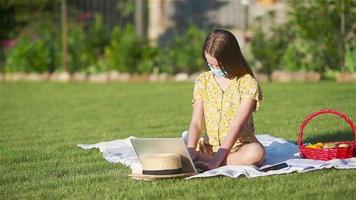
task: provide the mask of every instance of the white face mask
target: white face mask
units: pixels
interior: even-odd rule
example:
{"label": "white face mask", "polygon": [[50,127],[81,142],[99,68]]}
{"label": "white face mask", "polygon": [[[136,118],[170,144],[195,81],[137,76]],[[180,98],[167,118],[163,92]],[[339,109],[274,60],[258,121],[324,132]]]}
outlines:
{"label": "white face mask", "polygon": [[223,71],[224,70],[213,68],[209,63],[208,65],[213,74],[219,77],[226,77]]}

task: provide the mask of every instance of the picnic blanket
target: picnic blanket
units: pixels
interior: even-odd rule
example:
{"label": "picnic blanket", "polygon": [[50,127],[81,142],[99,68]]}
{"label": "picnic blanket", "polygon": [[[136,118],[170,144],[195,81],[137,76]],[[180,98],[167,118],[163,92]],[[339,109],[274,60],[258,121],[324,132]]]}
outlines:
{"label": "picnic blanket", "polygon": [[[345,169],[356,169],[356,157],[345,159],[336,159],[325,161],[306,159],[301,158],[299,154],[297,145],[282,138],[279,138],[263,134],[265,135],[256,135],[257,139],[262,143],[266,151],[265,163],[260,167],[262,168],[281,163],[287,163],[289,166],[278,170],[271,170],[266,172],[260,171],[256,166],[244,166],[240,165],[230,166],[224,166],[211,170],[186,178],[187,179],[199,178],[217,176],[221,175],[236,178],[243,175],[250,178],[255,177],[265,176],[279,174],[283,174],[295,172],[308,172],[310,171],[328,168]],[[125,139],[102,142],[94,144],[78,144],[78,146],[84,149],[89,149],[98,148],[106,160],[113,163],[120,163],[131,168],[134,172],[143,168],[142,167],[130,142],[130,138],[135,138],[131,136]],[[187,134],[183,132],[182,137],[185,142],[187,141]]]}

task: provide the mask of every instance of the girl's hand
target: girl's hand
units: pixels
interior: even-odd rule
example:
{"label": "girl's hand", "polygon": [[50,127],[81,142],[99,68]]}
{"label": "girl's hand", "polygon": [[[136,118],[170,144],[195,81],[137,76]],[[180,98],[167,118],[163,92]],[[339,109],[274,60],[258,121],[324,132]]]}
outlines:
{"label": "girl's hand", "polygon": [[221,166],[225,161],[226,163],[226,159],[229,153],[229,150],[224,148],[220,148],[216,153],[213,159],[208,160],[204,161],[199,160],[193,163],[195,164],[197,168],[199,168],[203,170],[209,170],[217,168]]}
{"label": "girl's hand", "polygon": [[194,162],[194,163],[196,167],[197,168],[201,169],[205,171],[217,168],[220,166],[217,162],[214,161],[214,159],[210,161],[199,161],[201,160]]}
{"label": "girl's hand", "polygon": [[195,148],[190,147],[189,146],[188,151],[193,162],[197,160],[197,153],[195,149]]}

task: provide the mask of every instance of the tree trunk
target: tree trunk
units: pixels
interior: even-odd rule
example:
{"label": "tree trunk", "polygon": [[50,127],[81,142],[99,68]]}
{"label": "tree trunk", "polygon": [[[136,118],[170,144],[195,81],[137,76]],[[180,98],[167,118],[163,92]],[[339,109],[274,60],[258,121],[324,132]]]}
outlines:
{"label": "tree trunk", "polygon": [[341,11],[340,15],[341,19],[340,28],[339,48],[338,47],[339,59],[339,63],[341,71],[345,71],[344,58],[344,45],[345,27],[345,0],[341,0]]}
{"label": "tree trunk", "polygon": [[68,35],[67,18],[67,7],[66,0],[62,0],[61,3],[61,8],[62,26],[62,66],[64,71],[68,71],[67,61],[68,51]]}
{"label": "tree trunk", "polygon": [[137,35],[141,36],[142,38],[144,35],[144,23],[143,19],[144,11],[143,6],[144,8],[143,1],[144,0],[136,0],[135,7],[135,27]]}

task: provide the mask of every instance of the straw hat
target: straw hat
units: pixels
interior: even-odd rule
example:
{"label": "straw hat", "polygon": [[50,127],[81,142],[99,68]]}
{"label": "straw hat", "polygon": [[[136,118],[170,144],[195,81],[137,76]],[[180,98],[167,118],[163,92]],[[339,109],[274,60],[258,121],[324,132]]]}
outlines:
{"label": "straw hat", "polygon": [[153,175],[169,175],[178,174],[182,173],[182,165],[180,157],[178,154],[168,153],[162,153],[158,154],[153,154],[145,156],[141,159],[141,163],[143,168],[142,173],[142,174]]}
{"label": "straw hat", "polygon": [[178,154],[168,153],[161,153],[157,154],[153,154],[147,155],[141,158],[142,169],[142,173],[133,173],[128,176],[130,176],[135,179],[140,180],[155,180],[169,178],[175,178],[186,177],[191,176],[196,174],[194,173],[184,173],[183,170],[182,162],[180,157]]}

